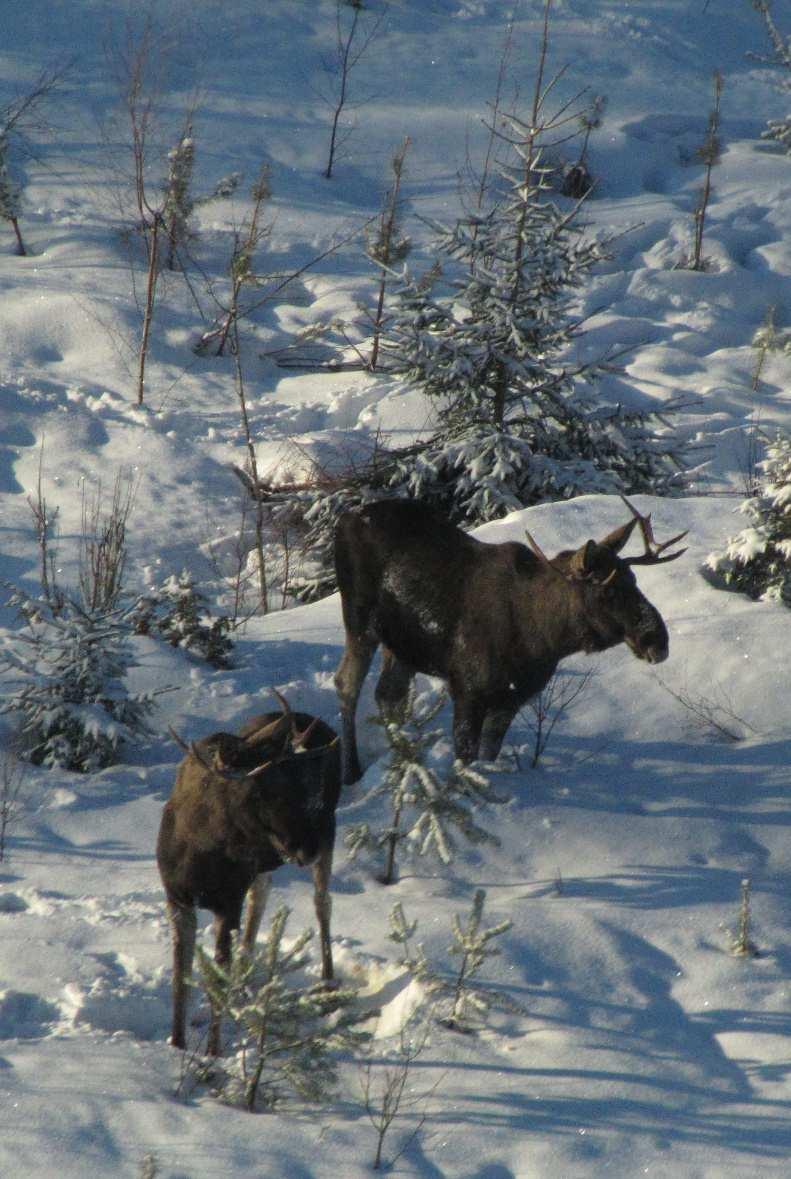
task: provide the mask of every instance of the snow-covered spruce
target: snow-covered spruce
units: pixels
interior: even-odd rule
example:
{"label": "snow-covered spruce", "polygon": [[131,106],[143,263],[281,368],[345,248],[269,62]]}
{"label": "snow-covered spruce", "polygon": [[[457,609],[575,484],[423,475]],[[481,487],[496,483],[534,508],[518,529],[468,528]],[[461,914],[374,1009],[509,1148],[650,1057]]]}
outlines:
{"label": "snow-covered spruce", "polygon": [[148,734],[146,719],[154,705],[155,692],[129,694],[124,677],[134,662],[128,620],[122,612],[87,611],[68,598],[56,612],[45,598],[32,598],[17,589],[9,603],[17,607],[25,620],[25,629],[3,638],[0,659],[5,692],[0,701],[0,712],[16,714],[19,725],[18,739],[20,755],[38,765],[88,773],[117,762],[122,744],[136,734]]}
{"label": "snow-covered spruce", "polygon": [[455,850],[454,831],[473,843],[498,843],[497,838],[480,826],[473,813],[477,804],[503,802],[484,775],[457,760],[444,779],[426,762],[428,750],[438,739],[443,730],[428,728],[446,702],[445,696],[416,698],[413,686],[404,705],[389,715],[376,718],[384,730],[391,751],[387,767],[365,797],[365,801],[383,798],[389,815],[383,827],[376,831],[366,822],[347,828],[345,843],[351,859],[363,850],[385,853],[385,868],[380,878],[383,884],[390,884],[394,878],[396,850],[405,847],[419,855],[435,854],[444,865],[452,861]]}
{"label": "snow-covered spruce", "polygon": [[779,433],[768,449],[767,456],[759,465],[761,473],[758,495],[744,500],[739,509],[748,519],[748,525],[728,540],[724,552],[709,554],[705,564],[705,571],[712,582],[746,594],[755,599],[780,602],[791,608],[791,436]]}
{"label": "snow-covered spruce", "polygon": [[416,388],[436,404],[438,428],[419,453],[399,461],[389,486],[443,507],[454,520],[476,522],[496,518],[517,507],[590,492],[666,492],[679,484],[682,464],[680,443],[654,429],[660,417],[597,398],[594,388],[597,378],[612,368],[611,358],[570,368],[567,351],[580,329],[571,312],[572,298],[594,265],[607,256],[606,244],[584,237],[576,221],[578,206],[564,213],[548,196],[550,170],[530,129],[512,116],[516,164],[503,172],[508,189],[505,199],[486,215],[463,217],[452,230],[439,229],[435,249],[444,262],[423,279],[404,282],[384,346],[405,387]]}
{"label": "snow-covered spruce", "polygon": [[198,953],[200,976],[212,1006],[234,1025],[233,1041],[227,1056],[212,1061],[214,1076],[219,1078],[217,1093],[230,1103],[241,1105],[250,1111],[273,1108],[289,1095],[316,1102],[327,1099],[337,1078],[333,1049],[352,1049],[369,1038],[354,1026],[370,1014],[354,1006],[355,993],[347,989],[329,989],[321,984],[304,982],[300,985],[288,980],[308,963],[305,949],[313,931],[305,931],[287,948],[283,940],[289,909],[282,905],[275,914],[265,946],[254,955],[245,955],[235,946],[230,965],[226,970],[199,948]]}
{"label": "snow-covered spruce", "polygon": [[172,574],[159,586],[152,587],[140,598],[132,609],[135,630],[140,634],[157,633],[174,647],[180,647],[198,655],[217,668],[227,668],[233,644],[228,635],[230,621],[224,614],[212,619],[205,599],[196,586],[193,576],[186,568],[178,576]]}
{"label": "snow-covered spruce", "polygon": [[402,389],[420,391],[436,408],[432,435],[402,449],[380,450],[367,469],[359,468],[329,497],[323,487],[301,495],[300,507],[310,528],[305,541],[316,553],[316,568],[294,588],[298,597],[310,601],[334,589],[331,559],[333,529],[341,510],[386,495],[419,498],[442,510],[456,523],[473,524],[495,519],[523,506],[590,493],[670,493],[685,481],[684,447],[665,423],[677,406],[666,403],[655,414],[600,397],[596,381],[614,368],[614,356],[574,367],[569,364],[569,350],[581,329],[573,314],[573,299],[594,265],[607,256],[607,244],[585,237],[577,221],[578,206],[563,212],[549,196],[551,168],[545,165],[534,133],[513,116],[516,164],[503,172],[508,195],[486,215],[462,217],[451,230],[437,227],[435,250],[441,260],[420,278],[406,276],[395,296],[381,345],[389,372],[394,372]]}

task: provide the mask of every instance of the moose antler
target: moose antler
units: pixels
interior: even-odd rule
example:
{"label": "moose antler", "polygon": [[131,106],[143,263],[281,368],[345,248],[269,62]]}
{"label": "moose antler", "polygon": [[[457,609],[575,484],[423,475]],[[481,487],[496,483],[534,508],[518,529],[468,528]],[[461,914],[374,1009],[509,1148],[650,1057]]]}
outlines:
{"label": "moose antler", "polygon": [[535,540],[529,531],[525,530],[525,534],[530,549],[544,567],[556,575],[561,577],[566,578],[566,574],[554,566]]}
{"label": "moose antler", "polygon": [[213,760],[209,760],[195,741],[189,743],[182,738],[173,727],[168,726],[168,731],[176,743],[187,753],[192,755],[204,769],[228,781],[237,781],[244,777],[251,777],[260,773],[272,764],[273,758],[249,770],[235,772],[227,768],[223,763],[217,751]]}
{"label": "moose antler", "polygon": [[589,572],[566,572],[556,567],[546,555],[529,532],[525,529],[525,534],[528,541],[528,545],[544,567],[554,574],[571,583],[592,582],[601,587],[608,586],[618,572],[615,568],[602,580],[598,580]]}
{"label": "moose antler", "polygon": [[304,730],[299,730],[292,710],[286,699],[274,686],[272,692],[280,704],[285,716],[288,720],[291,730],[291,746],[293,751],[297,752],[306,748],[306,742],[310,734],[318,723],[318,718],[314,718]]}
{"label": "moose antler", "polygon": [[625,497],[621,494],[621,498],[638,522],[642,533],[646,552],[639,556],[622,558],[626,565],[649,565],[668,562],[677,559],[687,551],[686,547],[665,556],[660,555],[666,550],[681,540],[688,534],[687,530],[662,543],[658,543],[655,539],[653,533],[650,514],[642,515]]}

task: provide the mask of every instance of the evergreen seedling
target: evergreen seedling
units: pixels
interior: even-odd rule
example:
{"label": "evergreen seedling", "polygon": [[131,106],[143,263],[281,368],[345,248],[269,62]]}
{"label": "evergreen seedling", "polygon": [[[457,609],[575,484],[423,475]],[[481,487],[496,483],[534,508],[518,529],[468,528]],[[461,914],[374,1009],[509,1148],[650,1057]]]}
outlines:
{"label": "evergreen seedling", "polygon": [[5,639],[0,664],[9,674],[10,690],[0,706],[0,712],[16,713],[20,724],[20,754],[35,764],[88,773],[116,762],[121,744],[136,734],[148,734],[147,717],[153,707],[155,692],[129,694],[124,679],[134,660],[129,644],[129,617],[122,611],[91,611],[66,598],[56,613],[47,598],[34,599],[17,589],[10,599],[26,621],[24,630]]}
{"label": "evergreen seedling", "polygon": [[[413,949],[412,941],[418,922],[407,922],[400,902],[390,912],[390,939],[402,947],[401,961],[412,975],[445,1010],[439,1021],[453,1030],[469,1032],[486,1017],[493,1003],[504,1001],[474,979],[482,965],[501,951],[491,942],[509,930],[513,924],[507,919],[487,929],[481,927],[486,894],[484,888],[475,891],[471,911],[464,924],[456,914],[452,922],[453,939],[448,952],[459,959],[458,969],[453,976],[440,971],[427,961],[422,944]],[[516,1005],[508,1002],[503,1005],[516,1011]]]}
{"label": "evergreen seedling", "polygon": [[[782,69],[784,73],[779,84],[779,89],[785,92],[791,92],[791,34],[783,34],[775,22],[770,0],[752,0],[752,4],[763,20],[772,49],[771,55],[767,58],[758,58]],[[762,138],[778,143],[787,154],[791,154],[791,113],[783,118],[768,121],[767,128],[762,134]]]}
{"label": "evergreen seedling", "polygon": [[750,935],[751,929],[751,879],[743,878],[740,883],[740,899],[738,925],[735,933],[731,933],[732,952],[735,956],[744,957],[755,957],[759,953]]}
{"label": "evergreen seedling", "polygon": [[385,197],[376,228],[375,234],[366,235],[366,254],[379,269],[376,306],[374,312],[369,316],[372,328],[372,344],[367,366],[371,372],[377,369],[382,334],[386,323],[385,302],[388,280],[392,278],[393,267],[407,258],[411,245],[410,239],[401,232],[399,223],[400,207],[399,197],[404,168],[404,163],[410,140],[407,136],[392,158],[393,182]]}
{"label": "evergreen seedling", "polygon": [[194,165],[195,148],[191,126],[188,124],[178,143],[168,154],[168,173],[165,185],[165,195],[162,211],[163,226],[168,240],[167,265],[170,270],[174,269],[179,248],[185,243],[190,235],[190,219],[194,206],[190,190]]}
{"label": "evergreen seedling", "polygon": [[191,573],[185,569],[178,576],[170,575],[159,588],[154,588],[138,600],[134,608],[134,623],[138,633],[157,633],[174,647],[180,647],[200,656],[213,666],[220,668],[228,667],[233,644],[228,635],[230,620],[225,616],[211,618],[204,596],[197,588]]}
{"label": "evergreen seedling", "polygon": [[233,1056],[218,1063],[221,1077],[219,1091],[228,1102],[239,1104],[251,1112],[259,1108],[271,1109],[290,1094],[315,1102],[326,1100],[337,1078],[333,1050],[355,1048],[369,1037],[354,1026],[369,1015],[353,1009],[354,991],[328,988],[321,984],[301,985],[289,981],[306,963],[305,949],[313,931],[304,931],[288,949],[283,943],[289,909],[283,905],[275,914],[265,948],[249,957],[235,945],[229,967],[223,968],[199,948],[198,957],[201,980],[213,1008],[231,1021],[234,1029]]}
{"label": "evergreen seedling", "polygon": [[404,386],[422,393],[435,407],[436,428],[431,438],[395,460],[389,483],[402,494],[431,501],[458,522],[482,522],[535,502],[593,492],[665,492],[679,481],[680,447],[670,438],[658,436],[655,425],[674,407],[664,404],[661,417],[594,394],[595,381],[613,368],[616,355],[574,367],[568,363],[568,352],[580,329],[574,306],[578,290],[598,262],[607,257],[607,244],[582,236],[578,204],[563,212],[550,197],[553,170],[545,157],[554,137],[571,116],[566,107],[554,113],[546,105],[554,83],[544,78],[550,4],[547,0],[540,63],[531,111],[526,120],[514,114],[502,119],[510,159],[500,167],[505,193],[490,210],[462,217],[452,229],[437,227],[436,251],[442,262],[425,279],[405,281],[383,345]]}
{"label": "evergreen seedling", "polygon": [[704,180],[693,215],[693,245],[690,257],[683,261],[682,265],[691,270],[699,271],[707,269],[707,262],[703,255],[703,246],[705,222],[712,189],[712,168],[720,162],[721,150],[719,137],[720,107],[722,88],[722,77],[718,70],[713,74],[714,88],[714,104],[709,116],[707,132],[704,140],[697,151],[697,157],[704,166]]}
{"label": "evergreen seedling", "polygon": [[412,689],[402,706],[375,719],[384,729],[390,749],[389,761],[382,778],[366,798],[384,797],[388,800],[390,816],[387,826],[376,832],[366,823],[356,825],[347,832],[346,844],[351,856],[363,849],[385,850],[385,867],[380,879],[384,885],[394,880],[396,852],[399,847],[408,846],[419,855],[433,853],[445,864],[450,863],[456,849],[453,832],[461,833],[468,841],[498,843],[497,839],[478,825],[473,814],[474,805],[484,802],[501,802],[485,776],[458,761],[444,778],[426,763],[428,751],[440,736],[442,730],[429,727],[445,703],[445,697],[419,702]]}

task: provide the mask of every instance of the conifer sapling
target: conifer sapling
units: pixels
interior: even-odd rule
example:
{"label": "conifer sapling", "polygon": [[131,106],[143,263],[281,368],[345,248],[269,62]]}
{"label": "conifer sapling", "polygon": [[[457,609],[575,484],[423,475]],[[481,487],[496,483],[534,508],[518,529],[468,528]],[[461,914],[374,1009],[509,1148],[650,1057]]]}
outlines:
{"label": "conifer sapling", "polygon": [[274,916],[266,945],[251,957],[242,952],[237,942],[233,950],[230,965],[225,969],[199,948],[198,961],[201,980],[214,1009],[234,1024],[232,1052],[216,1064],[220,1074],[219,1094],[226,1100],[252,1112],[258,1108],[272,1109],[290,1094],[315,1102],[327,1099],[336,1080],[337,1070],[332,1050],[355,1048],[370,1037],[354,1026],[371,1014],[353,1008],[354,992],[347,989],[328,989],[324,984],[289,981],[308,963],[305,950],[313,931],[304,931],[289,947],[283,943],[289,909],[282,905]]}
{"label": "conifer sapling", "polygon": [[384,729],[390,750],[389,762],[382,777],[366,796],[366,801],[381,797],[388,799],[390,819],[384,828],[375,832],[367,822],[348,828],[345,841],[351,857],[362,850],[381,849],[385,850],[385,867],[379,881],[388,885],[394,880],[396,849],[407,846],[419,855],[434,854],[445,864],[450,863],[456,850],[454,833],[459,833],[472,843],[498,843],[497,839],[478,824],[473,813],[478,803],[502,802],[483,774],[458,761],[443,778],[427,761],[428,752],[443,730],[428,728],[446,702],[445,697],[417,699],[413,687],[401,707],[375,719]]}

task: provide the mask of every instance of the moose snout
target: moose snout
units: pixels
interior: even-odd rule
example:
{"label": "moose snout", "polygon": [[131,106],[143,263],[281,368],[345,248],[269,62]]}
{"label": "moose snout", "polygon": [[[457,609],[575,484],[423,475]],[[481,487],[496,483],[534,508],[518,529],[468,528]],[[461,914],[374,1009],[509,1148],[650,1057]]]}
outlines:
{"label": "moose snout", "polygon": [[626,643],[635,656],[652,664],[657,664],[665,661],[669,655],[669,641],[666,630],[664,634],[653,633],[626,638]]}
{"label": "moose snout", "polygon": [[667,645],[663,647],[650,647],[645,653],[644,657],[649,663],[656,664],[663,662],[668,658],[669,653],[669,649]]}

